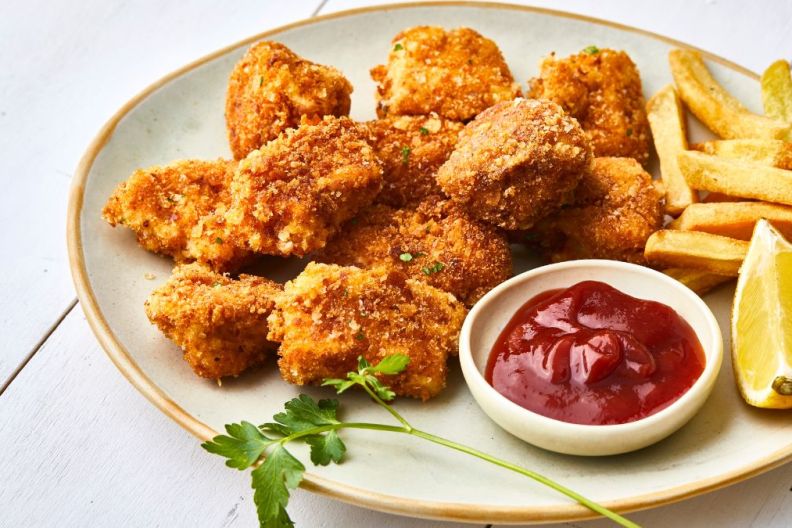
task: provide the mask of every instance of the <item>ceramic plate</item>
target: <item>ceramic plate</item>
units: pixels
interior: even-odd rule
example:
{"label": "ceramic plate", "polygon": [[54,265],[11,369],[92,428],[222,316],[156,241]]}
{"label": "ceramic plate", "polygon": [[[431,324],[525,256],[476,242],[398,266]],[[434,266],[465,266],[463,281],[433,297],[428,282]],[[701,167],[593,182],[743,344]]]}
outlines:
{"label": "ceramic plate", "polygon": [[[391,37],[405,27],[428,24],[471,27],[498,42],[516,78],[523,83],[537,72],[539,60],[553,50],[563,57],[590,45],[627,50],[640,69],[647,97],[671,80],[666,58],[669,49],[683,44],[630,28],[561,13],[507,5],[465,3],[401,5],[359,10],[308,20],[259,35],[200,60],[160,80],[123,107],[102,130],[86,154],[76,174],[68,220],[71,265],[82,305],[100,342],[121,371],[149,400],[202,440],[211,437],[226,423],[244,419],[257,423],[265,421],[302,390],[279,380],[274,358],[263,368],[219,385],[194,377],[178,350],[148,322],[142,306],[149,292],[167,279],[173,263],[139,248],[130,230],[110,228],[100,217],[100,210],[114,187],[136,168],[186,158],[230,157],[224,126],[224,98],[228,74],[249,43],[262,38],[278,40],[308,59],[340,68],[353,84],[352,116],[357,119],[374,118],[374,85],[367,71],[386,59]],[[542,472],[599,502],[622,511],[654,506],[708,491],[749,477],[792,459],[792,423],[789,414],[756,410],[743,405],[732,381],[731,365],[726,360],[715,390],[701,412],[685,427],[661,443],[631,454],[604,458],[584,458],[554,454],[526,444],[501,430],[478,409],[464,383],[457,364],[452,365],[448,388],[431,402],[398,401],[399,409],[420,428],[446,436]],[[345,431],[350,456],[343,465],[309,469],[304,487],[365,507],[414,516],[498,523],[580,519],[592,516],[588,510],[531,481],[448,450],[405,436]],[[754,73],[707,54],[715,77],[752,109],[759,110],[759,87]],[[343,416],[360,421],[387,421],[389,417],[359,394],[342,397]],[[719,320],[727,344],[732,287],[723,287],[705,298]],[[261,271],[281,281],[293,275],[302,262],[266,259]],[[515,274],[537,263],[517,254]],[[693,141],[709,137],[695,121],[690,127]],[[301,389],[315,396],[330,397],[328,390]]]}

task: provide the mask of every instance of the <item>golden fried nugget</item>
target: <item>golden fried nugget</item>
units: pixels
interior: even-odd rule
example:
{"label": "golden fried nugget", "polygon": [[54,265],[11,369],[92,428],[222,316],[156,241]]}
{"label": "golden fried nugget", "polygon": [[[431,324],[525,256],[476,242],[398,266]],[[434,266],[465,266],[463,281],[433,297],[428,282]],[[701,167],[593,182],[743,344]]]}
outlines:
{"label": "golden fried nugget", "polygon": [[588,258],[603,258],[645,264],[644,247],[649,236],[663,226],[663,203],[662,194],[654,185],[652,179],[633,158],[595,158],[575,191],[575,198],[572,204],[538,223],[526,238],[552,262]]}
{"label": "golden fried nugget", "polygon": [[282,291],[281,286],[267,279],[248,275],[241,275],[239,280],[234,280],[225,275],[214,272],[196,263],[177,267],[167,282],[152,293],[144,305],[148,319],[184,351],[184,358],[198,376],[213,379],[238,375],[248,368],[262,363],[268,352],[275,349],[276,345],[267,340],[267,318],[274,306],[274,297]]}
{"label": "golden fried nugget", "polygon": [[234,68],[230,77],[226,99],[225,112],[229,142],[235,158],[240,159],[279,135],[284,129],[297,127],[303,117],[315,122],[326,115],[343,116],[348,115],[350,108],[350,94],[354,89],[341,72],[334,68],[317,64],[302,58],[280,43],[263,41],[251,46]]}
{"label": "golden fried nugget", "polygon": [[463,27],[451,30],[435,26],[418,26],[403,30],[393,38],[387,65],[379,65],[371,70],[371,76],[377,84],[377,115],[381,117],[399,115],[424,115],[434,112],[445,118],[460,121],[467,121],[494,104],[519,97],[521,92],[496,44],[470,28]]}
{"label": "golden fried nugget", "polygon": [[300,385],[319,384],[328,377],[343,378],[348,371],[356,369],[358,356],[363,356],[372,364],[391,354],[404,354],[410,357],[410,363],[402,374],[381,378],[399,395],[427,399],[439,393],[445,385],[447,370],[447,356],[457,354],[457,340],[466,312],[464,306],[451,295],[397,271],[380,268],[368,270],[351,267],[310,263],[298,277],[286,284],[283,294],[277,297],[275,310],[269,318],[269,339],[281,343],[279,365],[282,377],[287,381]]}
{"label": "golden fried nugget", "polygon": [[325,117],[319,124],[302,124],[298,129],[291,129],[240,161],[231,188],[233,200],[226,217],[230,228],[241,244],[256,252],[283,256],[294,255],[302,256],[323,246],[343,222],[351,218],[362,208],[372,203],[382,187],[382,168],[369,143],[367,128],[347,118]]}
{"label": "golden fried nugget", "polygon": [[488,291],[511,276],[512,270],[511,252],[505,235],[491,226],[477,222],[454,204],[437,196],[426,199],[414,208],[398,210],[384,205],[377,205],[367,208],[344,228],[316,257],[319,261],[347,266],[370,268],[381,266],[401,271],[411,277],[453,294],[469,307]]}
{"label": "golden fried nugget", "polygon": [[372,142],[376,155],[383,163],[383,189],[375,201],[396,207],[412,204],[430,195],[441,193],[435,178],[436,171],[448,158],[456,143],[459,133],[463,127],[461,123],[440,118],[435,113],[428,116],[398,116],[371,121],[367,123],[372,134]]}
{"label": "golden fried nugget", "polygon": [[502,102],[482,112],[460,134],[456,148],[437,173],[437,181],[444,192],[467,211],[482,221],[510,230],[527,229],[569,200],[572,192],[590,163],[591,153],[588,141],[578,122],[565,114],[561,107],[550,101],[519,98],[513,101]]}
{"label": "golden fried nugget", "polygon": [[139,244],[149,251],[171,256],[178,262],[201,261],[218,271],[233,271],[250,259],[249,252],[237,246],[225,234],[222,223],[214,222],[212,229],[196,228],[209,222],[217,209],[223,210],[231,201],[229,187],[237,163],[221,159],[214,161],[185,160],[135,171],[129,178],[118,186],[103,209],[103,216],[113,227],[121,223],[136,232]]}
{"label": "golden fried nugget", "polygon": [[552,54],[542,62],[539,76],[530,82],[529,97],[549,99],[560,105],[565,111],[578,120],[590,139],[593,154],[598,157],[632,157],[645,166],[649,157],[650,134],[640,76],[636,66],[625,52],[606,49],[600,50],[593,46],[577,54],[563,59],[558,59]]}

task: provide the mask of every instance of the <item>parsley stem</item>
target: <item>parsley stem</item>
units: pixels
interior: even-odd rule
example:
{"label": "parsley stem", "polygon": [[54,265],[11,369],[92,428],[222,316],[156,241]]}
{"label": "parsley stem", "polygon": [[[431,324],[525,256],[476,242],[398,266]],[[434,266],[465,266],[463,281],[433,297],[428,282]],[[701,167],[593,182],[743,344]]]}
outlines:
{"label": "parsley stem", "polygon": [[526,476],[559,492],[573,499],[579,503],[625,527],[632,528],[640,528],[638,525],[614,512],[592,501],[570,489],[540,474],[503,460],[497,458],[477,450],[414,428],[410,434],[434,443],[465,453]]}
{"label": "parsley stem", "polygon": [[410,423],[399,413],[391,406],[383,400],[369,387],[367,383],[360,384],[375,402],[386,410],[398,421],[403,425],[407,432],[412,432],[414,429]]}

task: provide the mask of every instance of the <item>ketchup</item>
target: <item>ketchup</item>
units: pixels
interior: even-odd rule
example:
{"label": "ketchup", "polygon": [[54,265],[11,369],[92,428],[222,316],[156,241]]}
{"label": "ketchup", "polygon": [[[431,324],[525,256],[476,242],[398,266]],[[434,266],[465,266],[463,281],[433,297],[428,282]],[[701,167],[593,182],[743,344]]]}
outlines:
{"label": "ketchup", "polygon": [[498,338],[491,352],[485,378],[497,391],[522,407],[551,418],[577,424],[601,425],[631,422],[655,413],[671,404],[690,388],[703,371],[705,359],[700,342],[689,324],[667,305],[631,297],[602,282],[584,281],[564,290],[551,290],[532,298],[517,311]]}

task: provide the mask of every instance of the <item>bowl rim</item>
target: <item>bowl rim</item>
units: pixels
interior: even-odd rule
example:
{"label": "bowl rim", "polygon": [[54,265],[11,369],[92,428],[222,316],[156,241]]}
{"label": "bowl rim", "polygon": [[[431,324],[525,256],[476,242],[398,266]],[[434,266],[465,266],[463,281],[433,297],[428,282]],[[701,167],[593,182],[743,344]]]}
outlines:
{"label": "bowl rim", "polygon": [[[515,276],[500,284],[483,296],[468,313],[460,332],[459,358],[466,382],[473,393],[472,384],[511,415],[522,415],[532,422],[565,435],[609,436],[633,433],[637,431],[659,426],[687,408],[703,404],[721,369],[723,357],[723,342],[722,333],[713,312],[700,297],[680,282],[656,270],[635,264],[605,259],[583,259],[539,266]],[[696,309],[704,315],[704,328],[698,328],[685,318],[694,331],[702,346],[705,357],[704,369],[698,378],[682,395],[669,405],[657,412],[634,421],[618,424],[580,424],[563,421],[548,417],[525,408],[505,397],[486,381],[475,360],[471,344],[473,328],[477,318],[487,310],[493,300],[511,289],[550,273],[570,269],[591,267],[636,272],[674,289],[692,302]],[[710,347],[704,341],[702,331],[709,333]],[[482,411],[489,415],[488,411],[482,407]],[[676,307],[667,305],[676,311]],[[509,319],[515,314],[509,313]]]}

